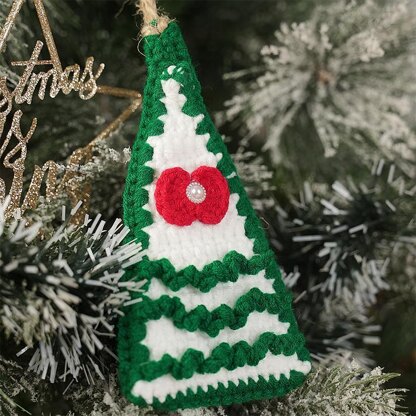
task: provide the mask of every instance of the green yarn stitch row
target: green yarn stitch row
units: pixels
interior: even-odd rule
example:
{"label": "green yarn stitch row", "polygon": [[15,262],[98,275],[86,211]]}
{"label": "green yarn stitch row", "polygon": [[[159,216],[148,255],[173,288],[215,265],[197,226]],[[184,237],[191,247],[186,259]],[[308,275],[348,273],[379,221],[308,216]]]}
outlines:
{"label": "green yarn stitch row", "polygon": [[[141,314],[146,308],[142,302],[139,308],[133,308],[129,309],[129,316],[122,320],[126,323],[128,329],[120,331],[121,340],[123,338],[128,350],[128,342],[132,345],[136,345],[136,354],[129,356],[132,351],[124,352],[131,358],[127,362],[124,371],[121,367],[121,373],[128,379],[137,379],[140,375],[136,372],[141,368],[146,368],[149,357],[149,351],[146,346],[139,344],[145,336],[146,330],[145,324],[141,324],[146,317]],[[279,269],[272,257],[269,261],[269,265],[265,270],[266,278],[275,278],[274,285],[277,294],[268,295],[269,297],[279,299],[281,294],[284,294],[283,298],[277,301],[277,307],[281,307],[279,318],[282,322],[286,321],[290,323],[290,333],[297,334],[297,325],[290,307],[291,294],[287,292],[279,273]],[[299,354],[307,359],[308,351],[303,347],[304,343],[303,337],[299,332],[290,342],[298,345],[292,345]],[[148,375],[151,368],[160,374],[161,368],[157,369],[154,365],[149,363],[150,367],[145,370]],[[178,298],[171,305],[178,305],[180,302]],[[153,311],[154,301],[146,300],[144,302],[150,302]],[[244,303],[240,300],[243,312],[245,308]],[[258,296],[258,289],[254,289],[254,293]],[[168,305],[167,310],[173,312]],[[225,304],[225,310],[230,309]],[[189,372],[188,367],[185,372]],[[164,362],[163,366],[166,368]],[[263,303],[262,301],[257,303]],[[206,317],[201,319],[207,319]]]}
{"label": "green yarn stitch row", "polygon": [[[288,322],[290,326],[288,333],[285,337],[293,338],[290,342],[295,351],[301,353],[304,342],[303,336],[297,331],[297,325],[290,307],[291,297],[290,293],[285,290],[283,283],[279,277],[273,286],[280,285],[279,294],[264,294],[255,288],[248,292],[237,300],[235,311],[225,304],[210,312],[202,305],[189,312],[185,312],[185,307],[178,297],[170,298],[165,295],[155,301],[151,300],[144,296],[139,308],[130,310],[129,317],[131,324],[127,332],[131,342],[140,348],[140,353],[130,363],[134,369],[143,369],[148,375],[151,368],[159,373],[166,368],[166,362],[160,364],[160,368],[153,363],[147,362],[149,358],[149,351],[144,345],[140,345],[146,334],[146,326],[144,322],[150,319],[158,319],[162,316],[171,317],[173,322],[178,327],[193,331],[197,329],[207,330],[211,336],[215,336],[224,326],[229,326],[234,329],[245,325],[249,314],[255,310],[263,311],[268,308],[271,313],[278,313],[280,322]],[[272,261],[266,269],[266,278],[272,275],[276,276],[275,272],[279,270],[276,263]],[[189,373],[189,365],[182,361],[181,365],[185,372]],[[290,352],[293,350],[285,350],[281,352]],[[181,368],[176,364],[176,369]]]}
{"label": "green yarn stitch row", "polygon": [[[178,291],[184,287],[190,285],[204,293],[208,292],[219,283],[236,282],[241,274],[250,275],[254,275],[265,269],[272,264],[275,264],[273,251],[268,251],[261,255],[255,255],[249,261],[241,254],[233,251],[226,254],[222,261],[215,261],[203,267],[202,270],[198,270],[195,266],[191,265],[177,272],[168,259],[150,260],[146,257],[138,264],[128,270],[128,280],[133,279],[136,277],[140,279],[147,278],[157,278],[161,280],[165,286],[174,291]],[[281,280],[279,268],[275,266],[273,275],[266,278]]]}
{"label": "green yarn stitch row", "polygon": [[191,378],[195,373],[202,374],[216,373],[221,369],[233,370],[239,367],[246,365],[254,366],[264,359],[268,351],[275,355],[283,354],[289,356],[297,353],[299,359],[303,361],[309,361],[309,352],[303,347],[304,339],[301,333],[291,330],[287,334],[279,335],[269,332],[262,333],[252,346],[243,340],[233,345],[224,342],[215,347],[209,357],[205,358],[203,353],[197,350],[191,349],[186,350],[182,357],[178,359],[166,354],[158,361],[150,361],[138,364],[131,373],[135,379],[140,380],[152,381],[166,374],[171,374],[176,380]]}
{"label": "green yarn stitch row", "polygon": [[[207,265],[200,271],[193,266],[189,266],[181,271],[175,272],[174,268],[168,260],[164,259],[152,261],[145,256],[140,263],[129,268],[126,272],[125,280],[143,280],[147,278],[148,282],[143,288],[147,290],[149,283],[152,278],[156,278],[161,280],[163,284],[173,291],[177,291],[189,285],[205,293],[209,292],[213,288],[220,283],[236,282],[240,275],[257,275],[260,271],[265,270],[265,278],[274,280],[273,286],[276,292],[291,295],[287,290],[281,277],[281,272],[274,258],[274,254],[271,250],[262,255],[255,255],[249,260],[239,253],[232,251],[227,254],[222,261],[216,261]],[[135,292],[131,294],[133,298],[141,298],[144,294]]]}
{"label": "green yarn stitch row", "polygon": [[[248,401],[269,399],[283,396],[303,383],[307,375],[292,369],[289,375],[289,379],[283,374],[277,379],[272,376],[267,380],[261,376],[256,381],[250,378],[247,382],[240,380],[238,384],[229,382],[227,386],[221,383],[216,387],[209,386],[206,392],[200,386],[195,393],[189,389],[185,393],[179,392],[173,397],[169,394],[166,400],[162,402],[155,397],[152,406],[156,409],[171,411],[181,408],[192,408],[212,406],[226,406],[232,404],[244,403]],[[140,406],[147,406],[145,401],[141,396],[137,397],[131,394],[131,389],[134,384],[129,389],[124,391],[125,396],[132,402]]]}
{"label": "green yarn stitch row", "polygon": [[[140,344],[146,334],[146,324],[142,321],[147,317],[143,317],[140,312],[142,303],[139,308],[130,308],[127,315],[122,321],[119,335],[123,341],[119,346],[119,353],[121,360],[120,370],[121,378],[127,382],[126,386],[123,382],[123,387],[125,394],[129,395],[132,385],[141,378],[149,381],[160,375],[164,372],[171,370],[177,377],[181,374],[179,365],[173,362],[173,367],[169,367],[168,357],[164,356],[158,366],[148,361],[150,356],[148,348],[144,345]],[[277,349],[279,344],[273,345],[273,339],[277,340],[279,336],[274,336],[274,334],[270,334],[271,338],[265,337],[261,337],[261,343],[249,350],[244,348],[244,344],[238,345],[235,350],[238,357],[236,362],[242,362],[242,354],[246,354],[248,363],[252,358],[254,352],[258,347],[262,352],[265,346],[263,342],[272,342],[268,345],[274,353],[282,352],[286,354],[296,352],[302,360],[309,360],[308,352],[304,347],[304,339],[302,334],[298,332],[297,325],[289,305],[285,304],[278,316],[279,320],[283,322],[289,322],[289,327],[288,334],[279,337],[288,341],[284,343],[289,349],[280,351]],[[201,357],[197,352],[196,355],[188,351],[183,357],[185,361],[181,360],[185,367],[182,368],[182,375],[189,375],[195,368],[198,363],[198,356]],[[215,359],[219,360],[219,355],[223,354],[222,362],[225,366],[227,362],[227,355],[231,355],[224,345],[216,353]],[[205,371],[213,370],[213,366],[209,362],[204,368]],[[129,346],[136,345],[136,350],[132,351]],[[134,402],[140,405],[141,401],[136,398]],[[173,398],[170,405],[173,406],[176,402]],[[130,395],[132,401],[134,397]],[[272,297],[277,295],[268,295]]]}
{"label": "green yarn stitch row", "polygon": [[[171,319],[173,323],[177,328],[186,330],[192,332],[198,330],[203,331],[211,337],[216,337],[223,328],[228,327],[234,330],[244,327],[250,314],[254,312],[262,312],[266,311],[272,315],[279,314],[285,323],[292,316],[292,312],[289,308],[290,296],[278,296],[275,294],[267,294],[262,292],[257,288],[253,288],[238,299],[234,308],[224,304],[220,305],[212,311],[209,311],[203,304],[188,312],[179,298],[177,297],[172,298],[167,295],[163,295],[159,299],[154,300],[144,297],[139,308],[135,308],[134,318],[134,322],[138,325],[149,320],[157,320],[164,316]],[[145,327],[141,332],[143,337],[145,336]]]}

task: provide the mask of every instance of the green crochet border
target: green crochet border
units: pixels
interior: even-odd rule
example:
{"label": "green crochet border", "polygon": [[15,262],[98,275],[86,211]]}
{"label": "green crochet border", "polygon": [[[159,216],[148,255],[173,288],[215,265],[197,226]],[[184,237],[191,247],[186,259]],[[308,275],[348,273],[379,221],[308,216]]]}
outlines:
{"label": "green crochet border", "polygon": [[[309,361],[309,353],[304,347],[304,337],[299,331],[291,307],[291,295],[286,289],[279,275],[274,273],[279,270],[276,263],[271,259],[269,265],[264,269],[266,278],[276,277],[272,285],[277,293],[271,294],[264,293],[255,287],[236,301],[234,309],[227,305],[221,305],[210,312],[205,306],[200,305],[188,312],[179,297],[162,296],[158,299],[152,300],[142,295],[142,301],[138,307],[127,309],[128,317],[123,319],[119,332],[119,337],[125,341],[119,345],[119,355],[124,358],[121,362],[128,363],[123,370],[132,381],[143,380],[150,381],[169,371],[176,375],[185,374],[211,372],[214,366],[221,362],[225,365],[229,359],[230,348],[237,349],[239,360],[249,362],[258,352],[271,351],[275,354],[282,353],[291,355],[296,352],[301,360]],[[266,311],[273,315],[278,315],[279,321],[289,323],[288,333],[277,337],[261,336],[261,342],[252,347],[243,343],[233,347],[226,344],[214,352],[215,362],[211,359],[200,361],[204,358],[199,351],[188,350],[180,362],[168,355],[158,362],[149,361],[150,353],[147,347],[141,344],[146,335],[146,322],[159,319],[163,316],[171,318],[175,326],[191,332],[197,330],[206,332],[209,336],[214,337],[225,327],[236,329],[243,327],[246,323],[249,315],[255,311],[261,312]],[[129,343],[138,347],[133,356]],[[121,350],[122,345],[127,348]]]}
{"label": "green crochet border", "polygon": [[[244,403],[257,400],[264,400],[283,396],[301,385],[306,379],[307,375],[291,369],[289,376],[289,380],[283,373],[277,380],[273,375],[267,380],[260,376],[258,380],[249,379],[248,382],[241,381],[237,384],[231,382],[227,388],[220,382],[217,388],[209,386],[206,392],[199,388],[196,393],[188,389],[186,394],[179,392],[174,399],[169,395],[167,399],[163,402],[158,399],[153,400],[152,407],[159,410],[170,411],[186,408],[193,408],[215,406],[225,406],[235,404]],[[139,406],[144,407],[148,405],[142,397],[136,397],[129,392],[122,392],[130,402]]]}
{"label": "green crochet border", "polygon": [[[233,310],[228,305],[221,305],[210,312],[202,305],[187,313],[179,298],[165,295],[154,301],[144,297],[142,303],[136,307],[126,308],[127,316],[122,319],[119,331],[119,342],[120,376],[124,374],[123,394],[136,404],[145,406],[144,399],[131,395],[131,390],[137,380],[151,381],[169,372],[175,379],[188,378],[197,373],[214,373],[224,367],[230,370],[244,364],[255,365],[269,350],[274,354],[291,355],[296,352],[301,361],[310,361],[309,354],[304,345],[304,337],[299,331],[290,306],[291,296],[284,288],[275,294],[264,294],[255,288],[238,299]],[[157,319],[163,316],[171,317],[176,326],[192,331],[198,329],[207,331],[211,336],[216,336],[219,330],[227,326],[237,329],[245,325],[248,315],[255,310],[260,312],[266,310],[282,322],[289,322],[288,334],[278,335],[264,332],[252,346],[243,341],[231,346],[224,342],[214,349],[210,357],[205,358],[201,352],[190,349],[186,351],[180,361],[167,355],[157,362],[149,361],[150,353],[147,347],[141,343],[146,335],[146,322],[151,319]],[[208,406],[238,402],[238,390],[234,390],[234,384],[230,384],[230,395],[223,394],[220,399],[214,394],[208,394],[202,391],[195,394],[189,391],[186,395],[179,394],[161,403],[155,399],[152,405],[156,408],[171,410],[180,407],[195,407],[201,404]],[[292,372],[289,381],[284,378],[267,385],[260,396],[250,389],[245,390],[245,401],[276,396],[297,387],[297,381],[305,379],[302,374],[292,379],[296,372]],[[270,276],[277,266],[273,259],[266,269],[266,276]],[[274,286],[283,284],[280,277],[274,281]],[[284,381],[284,388],[278,385]],[[131,348],[134,344],[136,349]]]}
{"label": "green crochet border", "polygon": [[[303,361],[310,361],[309,353],[304,346],[304,337],[298,330],[297,325],[290,310],[284,309],[278,320],[291,323],[286,335],[276,335],[265,331],[251,347],[244,341],[231,346],[224,342],[214,349],[210,357],[205,360],[201,352],[190,349],[186,351],[180,362],[166,354],[159,362],[149,361],[149,351],[147,347],[140,343],[145,336],[145,323],[139,323],[140,319],[135,319],[136,308],[130,308],[129,314],[120,322],[119,335],[124,342],[119,342],[119,356],[128,358],[120,361],[121,391],[131,402],[140,406],[147,406],[146,402],[142,397],[133,395],[131,391],[135,383],[140,380],[151,381],[166,374],[170,374],[176,379],[188,378],[196,373],[203,374],[214,373],[224,367],[231,370],[245,364],[256,365],[269,350],[275,355],[282,353],[286,355],[297,353],[299,359]],[[227,387],[221,383],[217,388],[209,387],[208,392],[204,392],[201,388],[197,388],[197,394],[189,389],[185,393],[179,392],[173,398],[169,395],[163,403],[154,397],[152,405],[155,409],[174,410],[178,408],[225,405],[275,397],[283,395],[299,386],[306,378],[306,374],[291,370],[289,380],[283,375],[277,380],[272,376],[267,382],[261,375],[258,381],[249,379],[247,383],[240,381],[237,387],[232,381]],[[129,347],[136,344],[135,352]]]}
{"label": "green crochet border", "polygon": [[[123,199],[124,221],[131,231],[129,239],[135,239],[141,242],[145,250],[149,244],[149,235],[142,229],[152,224],[152,217],[150,212],[143,208],[148,203],[149,197],[148,192],[144,187],[152,183],[154,176],[153,169],[144,165],[153,157],[153,149],[147,142],[148,137],[162,135],[165,124],[158,118],[166,113],[166,108],[160,100],[164,95],[161,83],[162,78],[172,77],[182,84],[181,92],[187,99],[183,109],[184,114],[195,117],[201,114],[205,116],[196,129],[197,134],[211,133],[206,148],[214,154],[222,153],[222,158],[218,163],[217,168],[227,177],[232,174],[236,176],[227,179],[231,193],[236,193],[240,196],[236,207],[239,215],[246,217],[245,226],[246,236],[254,240],[254,254],[261,254],[269,250],[268,243],[264,236],[260,221],[252,208],[247,195],[236,173],[236,169],[221,137],[214,125],[207,111],[200,93],[201,87],[192,64],[178,25],[172,21],[161,35],[151,35],[144,38],[146,61],[148,68],[148,76],[144,93],[143,108],[138,135],[133,146]],[[183,73],[177,71],[169,76],[166,71],[168,67],[174,65],[184,69]]]}
{"label": "green crochet border", "polygon": [[[186,70],[169,75],[182,84],[181,92],[187,99],[183,111],[190,116],[205,115],[197,128],[197,134],[211,133],[207,148],[215,154],[221,153],[222,157],[217,166],[227,178],[230,191],[239,195],[237,207],[239,215],[246,217],[245,232],[247,237],[253,239],[255,256],[248,260],[237,252],[228,253],[222,261],[213,262],[199,271],[192,265],[178,272],[167,259],[151,261],[147,258],[129,269],[125,275],[125,280],[138,279],[160,278],[170,289],[176,291],[189,284],[206,293],[219,282],[236,281],[240,273],[255,274],[266,268],[266,277],[274,280],[275,295],[267,295],[281,300],[279,318],[283,318],[291,324],[287,335],[278,336],[266,333],[261,336],[262,343],[249,348],[243,343],[217,349],[214,356],[225,365],[229,349],[237,353],[238,359],[253,363],[254,352],[261,355],[265,347],[276,353],[294,350],[304,361],[309,360],[309,352],[305,349],[303,336],[298,330],[290,304],[290,296],[285,287],[261,225],[237,176],[234,165],[219,134],[207,112],[200,94],[200,86],[178,26],[171,22],[162,35],[154,35],[144,38],[148,75],[144,95],[143,110],[138,135],[133,147],[132,156],[129,166],[123,203],[125,221],[131,232],[128,238],[142,242],[144,248],[148,247],[150,236],[142,229],[152,224],[151,213],[143,208],[148,202],[149,196],[144,187],[153,181],[154,170],[144,165],[153,157],[153,149],[146,141],[149,136],[162,135],[164,126],[158,117],[167,113],[160,99],[164,96],[160,81],[167,75],[164,71],[171,65],[179,65]],[[206,393],[200,387],[195,394],[189,388],[185,394],[179,393],[173,398],[169,396],[164,403],[154,400],[153,407],[169,410],[181,408],[228,404],[280,396],[295,388],[303,382],[305,375],[291,370],[289,380],[283,374],[277,381],[273,376],[267,381],[261,377],[258,382],[251,379],[247,383],[241,382],[237,385],[230,383],[226,388],[222,383],[216,388],[210,387]],[[167,368],[166,362],[150,363],[148,348],[140,343],[145,335],[145,323],[147,319],[137,316],[143,308],[143,302],[124,309],[125,315],[120,321],[119,332],[120,382],[123,393],[131,402],[143,406],[147,405],[144,400],[131,394],[131,389],[136,381],[145,379]],[[197,351],[187,350],[180,364],[172,358],[170,372],[179,376],[202,370],[204,364],[206,372],[213,370],[208,358],[201,367],[196,367],[201,358]],[[216,325],[233,324],[225,318],[230,309],[220,307],[217,312]],[[242,309],[250,309],[251,297],[255,294],[259,302],[259,294],[255,290],[239,302]],[[137,372],[146,363],[150,364],[143,379]],[[164,303],[173,308],[179,304],[164,296]],[[156,309],[161,305],[154,301],[147,304]],[[206,310],[195,308],[207,317]],[[219,329],[213,326],[212,335]],[[181,367],[184,357],[187,365]],[[254,311],[261,306],[255,304]]]}
{"label": "green crochet border", "polygon": [[[290,355],[297,353],[299,359],[303,361],[310,361],[309,353],[304,346],[304,337],[299,331],[292,312],[287,306],[275,301],[275,295],[263,294],[274,307],[279,309],[277,319],[290,325],[287,334],[279,335],[267,332],[263,333],[252,346],[243,341],[231,346],[226,343],[222,343],[212,351],[211,356],[205,359],[201,352],[189,349],[185,353],[180,361],[173,358],[166,354],[158,361],[149,361],[149,349],[141,343],[146,334],[145,321],[141,308],[130,308],[128,318],[122,320],[122,324],[119,329],[119,336],[125,340],[126,354],[133,354],[128,344],[137,346],[134,355],[130,355],[128,360],[120,360],[120,371],[129,376],[130,383],[122,384],[122,392],[131,402],[141,406],[146,406],[145,399],[131,395],[131,390],[136,381],[142,380],[151,381],[166,374],[170,374],[176,379],[188,378],[197,373],[201,374],[216,373],[221,368],[233,369],[245,365],[256,365],[270,350],[274,355],[281,354]],[[178,408],[221,405],[274,397],[282,395],[295,388],[303,382],[306,375],[291,370],[289,380],[283,375],[277,380],[273,378],[266,382],[261,376],[258,382],[250,379],[247,385],[243,382],[239,382],[238,389],[233,382],[227,387],[220,384],[217,390],[210,388],[207,393],[200,389],[195,393],[188,389],[186,394],[179,392],[173,399],[170,395],[164,402],[154,399],[152,406],[157,409],[174,410]],[[172,300],[174,304],[181,305],[177,298],[171,298],[164,296],[159,300],[167,306]],[[173,312],[167,307],[165,311],[165,316]],[[240,303],[244,308],[244,302],[242,298]],[[159,315],[160,311],[151,311]],[[276,313],[274,308],[269,312]]]}

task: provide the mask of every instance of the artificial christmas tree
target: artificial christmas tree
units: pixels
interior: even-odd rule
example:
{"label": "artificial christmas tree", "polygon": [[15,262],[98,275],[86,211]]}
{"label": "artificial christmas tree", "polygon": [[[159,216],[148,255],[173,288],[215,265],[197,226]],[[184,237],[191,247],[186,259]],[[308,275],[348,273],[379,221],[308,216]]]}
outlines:
{"label": "artificial christmas tree", "polygon": [[156,408],[171,409],[236,403],[282,395],[301,384],[311,367],[303,336],[299,333],[291,307],[291,296],[286,290],[279,270],[260,223],[241,184],[232,161],[204,106],[198,81],[177,23],[150,19],[150,33],[144,39],[148,75],[139,134],[133,148],[124,197],[124,218],[131,231],[130,239],[140,241],[145,249],[145,259],[130,269],[125,280],[147,279],[144,294],[133,294],[139,302],[126,308],[119,329],[120,380],[123,392],[131,401],[140,405],[151,404]]}

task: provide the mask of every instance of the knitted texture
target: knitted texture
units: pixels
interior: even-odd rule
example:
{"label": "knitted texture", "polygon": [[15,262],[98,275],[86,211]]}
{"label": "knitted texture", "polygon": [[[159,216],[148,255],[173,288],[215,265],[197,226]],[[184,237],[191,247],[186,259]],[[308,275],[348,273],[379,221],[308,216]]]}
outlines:
{"label": "knitted texture", "polygon": [[228,152],[203,103],[200,86],[177,23],[171,23],[162,34],[144,37],[148,76],[144,96],[142,116],[138,136],[133,147],[124,196],[124,218],[131,231],[128,239],[141,241],[147,253],[141,262],[129,268],[125,275],[126,280],[147,280],[144,294],[132,293],[137,302],[125,308],[119,327],[120,382],[123,393],[131,402],[144,406],[148,404],[165,410],[229,404],[281,396],[301,384],[311,367],[303,336],[298,329],[291,306],[291,296],[286,290],[279,270],[260,223],[242,186]]}

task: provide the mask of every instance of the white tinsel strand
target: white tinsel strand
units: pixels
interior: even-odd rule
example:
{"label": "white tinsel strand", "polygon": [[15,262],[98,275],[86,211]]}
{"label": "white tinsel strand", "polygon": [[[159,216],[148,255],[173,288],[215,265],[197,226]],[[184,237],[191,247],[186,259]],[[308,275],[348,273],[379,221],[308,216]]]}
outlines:
{"label": "white tinsel strand", "polygon": [[[300,327],[306,338],[314,361],[335,365],[351,354],[367,367],[373,365],[369,351],[372,346],[380,343],[380,327],[370,312],[379,298],[379,292],[384,290],[384,298],[406,299],[407,305],[414,301],[414,279],[410,279],[412,263],[408,263],[416,251],[414,212],[414,200],[415,188],[412,180],[403,175],[394,165],[379,160],[374,163],[371,173],[354,183],[350,178],[334,183],[332,187],[316,184],[306,184],[299,197],[273,210],[272,218],[266,214],[270,236],[281,264],[286,272],[285,281],[294,293],[294,301]],[[404,297],[399,289],[409,287]],[[403,285],[403,281],[408,282],[407,286]],[[400,270],[396,265],[400,261]]]}
{"label": "white tinsel strand", "polygon": [[[265,133],[264,148],[270,151],[276,163],[281,159],[280,140],[290,126],[297,125],[302,114],[307,114],[325,150],[326,157],[334,155],[341,142],[358,149],[361,158],[376,152],[390,158],[399,157],[401,166],[408,171],[412,168],[404,161],[414,161],[414,151],[416,147],[416,137],[406,121],[411,114],[415,90],[414,78],[415,66],[413,41],[416,16],[414,7],[406,0],[395,1],[384,7],[370,0],[360,2],[343,0],[317,8],[310,20],[301,23],[283,24],[275,34],[277,43],[263,47],[262,62],[249,70],[228,74],[225,78],[237,80],[238,93],[226,103],[227,109],[224,117],[230,121],[242,118],[248,138]],[[363,147],[369,151],[363,153]]]}
{"label": "white tinsel strand", "polygon": [[373,319],[369,317],[369,310],[356,307],[354,303],[344,299],[330,299],[322,293],[304,291],[301,295],[295,298],[295,309],[297,314],[299,325],[306,338],[312,359],[317,363],[322,363],[329,367],[338,365],[353,357],[365,368],[370,368],[374,362],[368,349],[380,343],[380,325],[375,324]]}
{"label": "white tinsel strand", "polygon": [[93,219],[86,218],[82,226],[70,225],[70,217],[48,237],[39,233],[43,223],[27,224],[25,219],[5,225],[1,212],[6,208],[0,206],[0,287],[1,311],[0,330],[17,342],[24,341],[26,345],[17,355],[30,354],[29,369],[38,373],[43,379],[48,378],[50,382],[83,376],[92,383],[97,377],[104,378],[101,362],[104,353],[114,358],[113,347],[115,319],[122,313],[121,309],[130,299],[130,293],[140,290],[143,282],[123,282],[122,277],[126,268],[140,260],[142,256],[141,245],[134,242],[122,244],[128,232],[120,220],[116,220],[108,231],[104,231],[105,223],[98,216]]}
{"label": "white tinsel strand", "polygon": [[[302,387],[281,398],[227,407],[190,409],[171,413],[178,416],[274,416],[320,416],[324,415],[343,416],[381,416],[405,416],[399,407],[404,389],[385,388],[384,384],[398,375],[390,373],[383,373],[381,369],[365,370],[350,358],[344,357],[345,364],[330,368],[320,365],[316,367]],[[121,395],[118,385],[116,369],[112,366],[105,380],[100,379],[94,384],[87,384],[82,381],[65,392],[63,397],[71,410],[66,416],[164,416],[167,412],[159,412],[149,408],[139,408],[131,404]],[[0,356],[0,370],[7,376],[0,378],[0,390],[9,395],[7,399],[0,394],[0,406],[9,411],[10,415],[17,416],[21,414],[19,405],[14,399],[21,392],[26,392],[32,403],[38,403],[40,410],[49,392],[40,388],[38,379],[34,379],[25,371],[14,363],[3,360]],[[9,408],[4,405],[13,401]]]}

